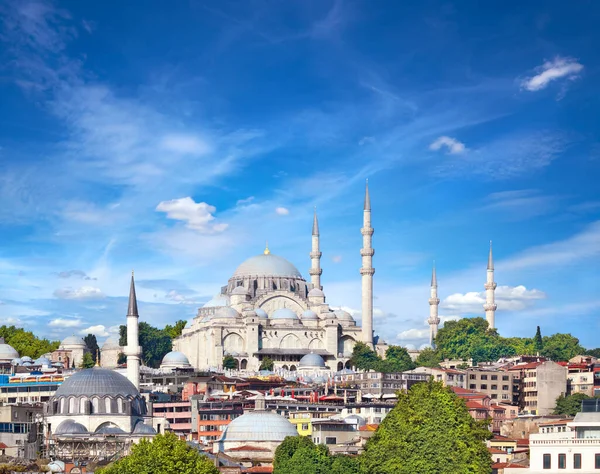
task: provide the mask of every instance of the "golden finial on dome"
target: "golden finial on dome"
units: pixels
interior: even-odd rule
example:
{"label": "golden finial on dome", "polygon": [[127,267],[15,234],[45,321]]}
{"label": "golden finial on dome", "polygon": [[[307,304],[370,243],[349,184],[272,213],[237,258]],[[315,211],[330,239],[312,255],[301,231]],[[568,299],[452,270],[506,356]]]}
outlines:
{"label": "golden finial on dome", "polygon": [[270,251],[268,247],[268,241],[267,239],[265,248],[264,253],[265,255],[269,255],[270,253]]}

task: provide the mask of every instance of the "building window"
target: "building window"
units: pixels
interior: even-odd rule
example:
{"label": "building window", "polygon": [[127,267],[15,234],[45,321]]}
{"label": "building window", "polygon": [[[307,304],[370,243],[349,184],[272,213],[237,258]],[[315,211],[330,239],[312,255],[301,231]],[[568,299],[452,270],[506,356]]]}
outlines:
{"label": "building window", "polygon": [[487,375],[481,375],[481,380],[487,380]]}
{"label": "building window", "polygon": [[487,385],[486,384],[482,384],[480,387],[481,390],[485,390],[487,389]]}
{"label": "building window", "polygon": [[558,457],[558,468],[561,469],[566,469],[566,454],[559,454]]}
{"label": "building window", "polygon": [[497,385],[493,384],[492,386],[491,384],[491,390],[497,390]]}
{"label": "building window", "polygon": [[326,437],[325,440],[325,444],[329,445],[334,444],[336,444],[336,437]]}
{"label": "building window", "polygon": [[502,385],[502,390],[509,390],[509,386],[507,385]]}
{"label": "building window", "polygon": [[551,469],[551,455],[549,454],[543,454],[543,469]]}
{"label": "building window", "polygon": [[304,431],[306,431],[310,428],[307,427],[310,425],[306,424],[302,424],[302,428],[300,428]]}
{"label": "building window", "polygon": [[476,375],[474,374],[470,374],[469,377],[471,380],[476,380]]}
{"label": "building window", "polygon": [[576,469],[581,469],[581,454],[579,453],[575,453],[573,459],[573,468]]}
{"label": "building window", "polygon": [[470,389],[475,390],[476,388],[476,384],[470,384],[469,387]]}
{"label": "building window", "polygon": [[509,376],[505,375],[503,375],[502,378],[503,381],[507,381],[509,380]]}
{"label": "building window", "polygon": [[595,467],[596,469],[600,469],[600,454],[596,453],[595,456]]}
{"label": "building window", "polygon": [[492,375],[491,378],[491,380],[497,380],[498,378],[498,376],[496,375]]}

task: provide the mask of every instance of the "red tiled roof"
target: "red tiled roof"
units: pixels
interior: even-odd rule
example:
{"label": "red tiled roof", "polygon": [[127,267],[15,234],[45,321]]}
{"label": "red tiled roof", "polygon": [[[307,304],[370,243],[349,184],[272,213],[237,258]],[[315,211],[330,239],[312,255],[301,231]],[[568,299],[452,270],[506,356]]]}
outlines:
{"label": "red tiled roof", "polygon": [[246,469],[241,472],[245,473],[249,473],[248,474],[252,473],[257,474],[269,474],[273,473],[273,467],[269,466],[255,466]]}
{"label": "red tiled roof", "polygon": [[472,409],[474,409],[489,410],[489,407],[487,407],[480,403],[476,401],[468,400],[466,403],[467,408]]}
{"label": "red tiled roof", "polygon": [[8,447],[5,443],[1,442],[0,443],[0,449],[7,449]]}
{"label": "red tiled roof", "polygon": [[573,421],[573,419],[561,419],[553,421],[541,423],[537,426],[548,426],[563,425],[569,422]]}
{"label": "red tiled roof", "polygon": [[499,441],[514,442],[517,440],[512,439],[502,435],[495,434],[492,439],[492,440]]}
{"label": "red tiled roof", "polygon": [[508,370],[512,371],[516,370],[531,369],[536,368],[544,362],[539,362],[535,361],[537,362],[533,362],[525,364],[516,365],[508,369]]}
{"label": "red tiled roof", "polygon": [[527,438],[518,438],[516,439],[517,443],[517,446],[525,447],[529,447],[529,439]]}
{"label": "red tiled roof", "polygon": [[492,469],[517,468],[527,468],[527,466],[525,466],[511,462],[502,462],[500,463],[496,463],[492,464]]}
{"label": "red tiled roof", "polygon": [[501,450],[497,448],[492,447],[488,447],[488,451],[492,454],[509,454],[505,451]]}
{"label": "red tiled roof", "polygon": [[268,449],[255,446],[247,445],[237,447],[228,449],[227,451],[231,451],[235,452],[242,451],[263,452],[267,452],[269,451]]}
{"label": "red tiled roof", "polygon": [[375,424],[367,424],[363,426],[361,426],[359,427],[359,431],[376,431],[379,425]]}

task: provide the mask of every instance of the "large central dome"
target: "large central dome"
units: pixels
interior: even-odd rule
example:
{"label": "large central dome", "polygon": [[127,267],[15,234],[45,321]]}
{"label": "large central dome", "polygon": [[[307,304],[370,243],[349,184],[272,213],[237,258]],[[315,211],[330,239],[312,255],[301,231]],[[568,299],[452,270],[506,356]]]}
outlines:
{"label": "large central dome", "polygon": [[55,393],[54,398],[62,397],[86,395],[90,397],[94,395],[102,396],[107,395],[118,395],[136,397],[140,395],[139,392],[131,382],[124,376],[114,371],[105,369],[94,368],[79,371],[74,374],[65,380]]}
{"label": "large central dome", "polygon": [[271,254],[262,254],[250,258],[245,261],[238,267],[233,275],[233,278],[241,278],[249,276],[284,277],[291,278],[297,278],[302,279],[302,276],[296,267],[289,261],[279,256]]}

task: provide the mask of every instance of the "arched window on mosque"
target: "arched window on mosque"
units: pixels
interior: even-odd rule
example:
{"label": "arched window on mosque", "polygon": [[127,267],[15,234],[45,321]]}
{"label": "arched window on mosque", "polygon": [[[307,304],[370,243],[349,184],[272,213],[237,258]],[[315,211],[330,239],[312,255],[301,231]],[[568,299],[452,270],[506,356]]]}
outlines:
{"label": "arched window on mosque", "polygon": [[99,413],[99,399],[96,397],[95,396],[92,400],[92,408],[91,413]]}
{"label": "arched window on mosque", "polygon": [[122,398],[118,398],[117,401],[117,407],[118,413],[122,414],[124,412],[123,407],[123,400]]}
{"label": "arched window on mosque", "polygon": [[105,413],[111,414],[111,400],[110,398],[106,398],[105,401]]}

